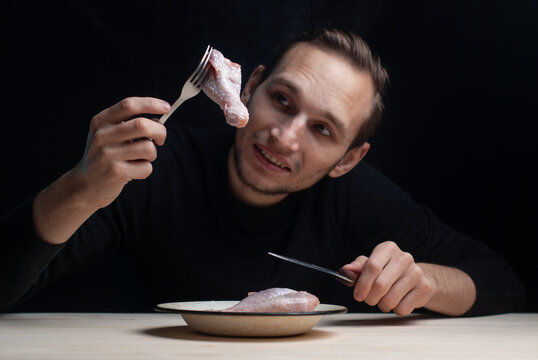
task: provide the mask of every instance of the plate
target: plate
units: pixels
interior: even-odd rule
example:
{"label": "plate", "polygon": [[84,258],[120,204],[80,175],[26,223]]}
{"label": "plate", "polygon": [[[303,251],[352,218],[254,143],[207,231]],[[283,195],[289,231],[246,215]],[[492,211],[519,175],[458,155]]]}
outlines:
{"label": "plate", "polygon": [[272,337],[297,335],[305,333],[314,327],[323,315],[347,312],[347,308],[339,305],[319,304],[313,311],[305,312],[227,312],[223,310],[236,304],[240,301],[195,301],[191,302],[178,302],[158,304],[155,311],[179,313],[190,328],[199,332],[214,335],[248,337]]}

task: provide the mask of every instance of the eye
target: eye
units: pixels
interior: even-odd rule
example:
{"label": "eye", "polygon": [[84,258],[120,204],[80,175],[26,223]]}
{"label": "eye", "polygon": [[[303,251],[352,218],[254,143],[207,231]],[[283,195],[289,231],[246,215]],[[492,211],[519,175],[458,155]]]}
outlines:
{"label": "eye", "polygon": [[290,106],[290,104],[287,98],[283,95],[279,93],[278,93],[276,94],[275,95],[275,100],[281,105],[287,108],[291,107]]}
{"label": "eye", "polygon": [[314,127],[320,134],[326,136],[330,136],[332,135],[330,129],[326,126],[322,124],[318,124],[314,125]]}

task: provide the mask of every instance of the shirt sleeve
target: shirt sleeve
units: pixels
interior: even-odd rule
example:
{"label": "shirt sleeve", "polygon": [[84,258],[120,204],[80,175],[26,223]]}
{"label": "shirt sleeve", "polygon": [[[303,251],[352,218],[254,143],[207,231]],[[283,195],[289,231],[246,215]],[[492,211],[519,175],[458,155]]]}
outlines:
{"label": "shirt sleeve", "polygon": [[47,244],[39,238],[35,231],[32,214],[32,204],[35,197],[31,197],[15,210],[0,219],[0,289],[0,311],[5,309],[19,300],[32,286],[43,271],[64,245],[55,245]]}
{"label": "shirt sleeve", "polygon": [[485,243],[474,239],[461,233],[439,220],[429,209],[410,202],[408,212],[404,217],[415,217],[424,224],[417,229],[422,229],[416,236],[418,241],[414,242],[411,238],[404,238],[403,247],[409,247],[409,252],[414,254],[416,262],[426,262],[454,267],[460,269],[470,276],[476,286],[476,300],[472,307],[465,315],[470,316],[510,312],[521,310],[524,304],[525,291],[522,283],[518,277],[501,254],[488,247]]}
{"label": "shirt sleeve", "polygon": [[31,296],[52,282],[109,251],[132,251],[138,245],[138,239],[144,236],[147,190],[143,181],[132,181],[126,185],[118,198],[108,206],[95,212],[74,234],[67,242],[61,245],[46,244],[36,233],[33,221],[32,206],[34,198],[28,200],[23,205],[0,220],[0,289],[0,312]]}

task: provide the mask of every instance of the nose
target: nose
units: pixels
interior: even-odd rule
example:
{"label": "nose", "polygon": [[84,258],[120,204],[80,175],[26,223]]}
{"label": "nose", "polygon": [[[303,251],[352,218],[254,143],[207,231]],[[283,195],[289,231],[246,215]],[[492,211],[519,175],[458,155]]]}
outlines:
{"label": "nose", "polygon": [[299,116],[297,116],[287,121],[276,125],[270,129],[270,133],[272,141],[275,145],[277,150],[285,154],[298,151],[301,137],[306,125],[306,118]]}

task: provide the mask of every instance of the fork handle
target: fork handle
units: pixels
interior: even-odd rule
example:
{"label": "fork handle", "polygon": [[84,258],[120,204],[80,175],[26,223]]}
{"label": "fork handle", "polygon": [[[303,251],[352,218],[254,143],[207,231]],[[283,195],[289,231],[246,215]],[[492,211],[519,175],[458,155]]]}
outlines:
{"label": "fork handle", "polygon": [[168,112],[162,115],[160,119],[158,121],[159,123],[164,124],[166,121],[172,114],[186,99],[186,97],[182,96],[180,96],[173,104]]}

